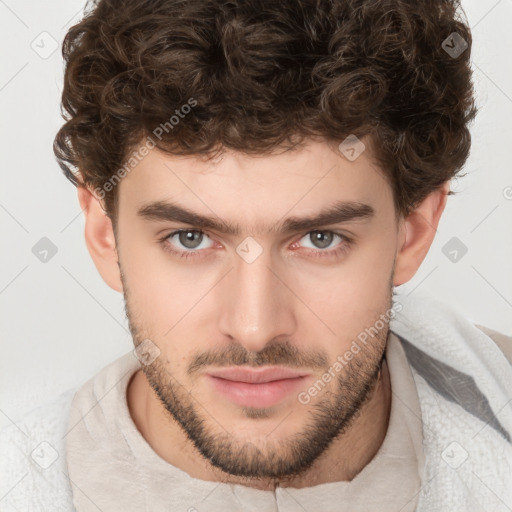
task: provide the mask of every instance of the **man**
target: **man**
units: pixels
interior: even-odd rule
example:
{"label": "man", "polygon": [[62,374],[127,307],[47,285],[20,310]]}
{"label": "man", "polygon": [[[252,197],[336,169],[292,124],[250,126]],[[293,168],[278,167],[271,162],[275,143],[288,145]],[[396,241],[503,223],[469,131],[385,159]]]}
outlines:
{"label": "man", "polygon": [[55,139],[55,153],[67,177],[78,187],[78,199],[86,217],[85,239],[92,258],[106,284],[123,294],[135,350],[109,365],[78,389],[62,395],[37,431],[37,419],[24,423],[32,435],[17,446],[32,458],[27,482],[7,491],[8,505],[51,503],[63,510],[316,511],[417,511],[490,510],[512,506],[511,488],[512,382],[510,338],[473,325],[455,310],[417,291],[407,297],[393,289],[413,278],[430,247],[446,203],[450,182],[466,161],[470,146],[469,123],[476,115],[469,70],[471,33],[456,14],[456,2],[355,1],[257,1],[103,0],[67,33],[63,48],[66,66],[63,102],[67,120]]}

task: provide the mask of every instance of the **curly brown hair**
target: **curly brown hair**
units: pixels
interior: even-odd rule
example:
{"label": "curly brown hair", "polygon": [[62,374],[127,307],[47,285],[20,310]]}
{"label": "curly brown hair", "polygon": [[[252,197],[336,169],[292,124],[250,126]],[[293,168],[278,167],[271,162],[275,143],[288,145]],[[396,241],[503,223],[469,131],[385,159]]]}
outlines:
{"label": "curly brown hair", "polygon": [[[476,115],[470,60],[472,38],[468,25],[460,15],[460,2],[450,0],[99,0],[66,35],[61,49],[66,64],[61,108],[66,121],[55,137],[54,153],[66,177],[75,184],[100,189],[123,164],[130,151],[159,127],[156,147],[171,154],[212,155],[226,148],[248,153],[266,153],[280,147],[287,150],[302,144],[305,136],[339,142],[352,134],[360,138],[368,136],[374,157],[392,188],[397,216],[407,216],[428,194],[459,173],[469,154],[471,139],[468,124]],[[105,196],[105,210],[115,224],[117,212],[117,187],[112,187]],[[192,102],[196,103],[176,122],[179,107]],[[460,54],[449,53],[450,48],[461,49]]]}

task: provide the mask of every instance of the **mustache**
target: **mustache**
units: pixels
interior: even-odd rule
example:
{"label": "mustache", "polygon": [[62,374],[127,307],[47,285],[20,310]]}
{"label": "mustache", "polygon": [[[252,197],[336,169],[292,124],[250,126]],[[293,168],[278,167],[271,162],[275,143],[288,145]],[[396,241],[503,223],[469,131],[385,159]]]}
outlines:
{"label": "mustache", "polygon": [[233,344],[220,348],[194,355],[187,371],[188,376],[193,375],[205,367],[210,366],[242,366],[242,365],[255,367],[267,365],[282,365],[295,368],[302,368],[307,367],[313,369],[323,369],[328,363],[328,357],[325,352],[311,351],[302,351],[288,341],[284,342],[268,344],[262,351],[254,352],[249,351],[239,344]]}

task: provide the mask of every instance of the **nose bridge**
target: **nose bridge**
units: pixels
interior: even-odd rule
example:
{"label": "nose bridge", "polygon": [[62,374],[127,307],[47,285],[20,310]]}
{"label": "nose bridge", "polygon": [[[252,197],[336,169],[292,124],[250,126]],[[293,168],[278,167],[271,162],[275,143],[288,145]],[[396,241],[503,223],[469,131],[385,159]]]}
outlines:
{"label": "nose bridge", "polygon": [[224,335],[228,336],[244,346],[247,350],[258,351],[262,349],[273,339],[279,336],[291,336],[295,327],[295,320],[291,293],[276,275],[278,272],[273,268],[271,255],[264,252],[253,261],[249,263],[241,257],[235,259],[233,270],[230,272],[222,290],[220,323],[219,328]]}

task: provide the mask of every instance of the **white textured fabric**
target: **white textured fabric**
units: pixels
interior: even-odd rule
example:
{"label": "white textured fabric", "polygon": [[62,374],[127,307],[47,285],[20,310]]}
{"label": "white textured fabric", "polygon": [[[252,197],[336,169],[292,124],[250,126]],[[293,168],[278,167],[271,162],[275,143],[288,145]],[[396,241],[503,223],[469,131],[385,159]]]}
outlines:
{"label": "white textured fabric", "polygon": [[[425,479],[419,498],[418,512],[451,512],[455,511],[486,512],[503,512],[512,510],[512,444],[487,423],[471,414],[457,402],[446,399],[434,390],[416,370],[412,368],[422,411],[424,446],[426,460]],[[509,438],[512,434],[512,367],[504,354],[493,341],[452,306],[441,307],[438,301],[427,295],[415,293],[414,297],[396,296],[403,308],[391,323],[391,329],[430,356],[472,378],[476,386],[484,395],[497,420]],[[460,383],[455,377],[450,384],[454,395],[461,394]],[[472,406],[475,411],[483,410],[483,401],[476,398]]]}
{"label": "white textured fabric", "polygon": [[20,419],[13,418],[13,423],[0,431],[0,512],[37,512],[48,511],[71,512],[75,510],[72,504],[72,490],[68,479],[64,436],[66,432],[71,403],[76,390],[71,389],[57,397],[54,401],[36,408]]}

